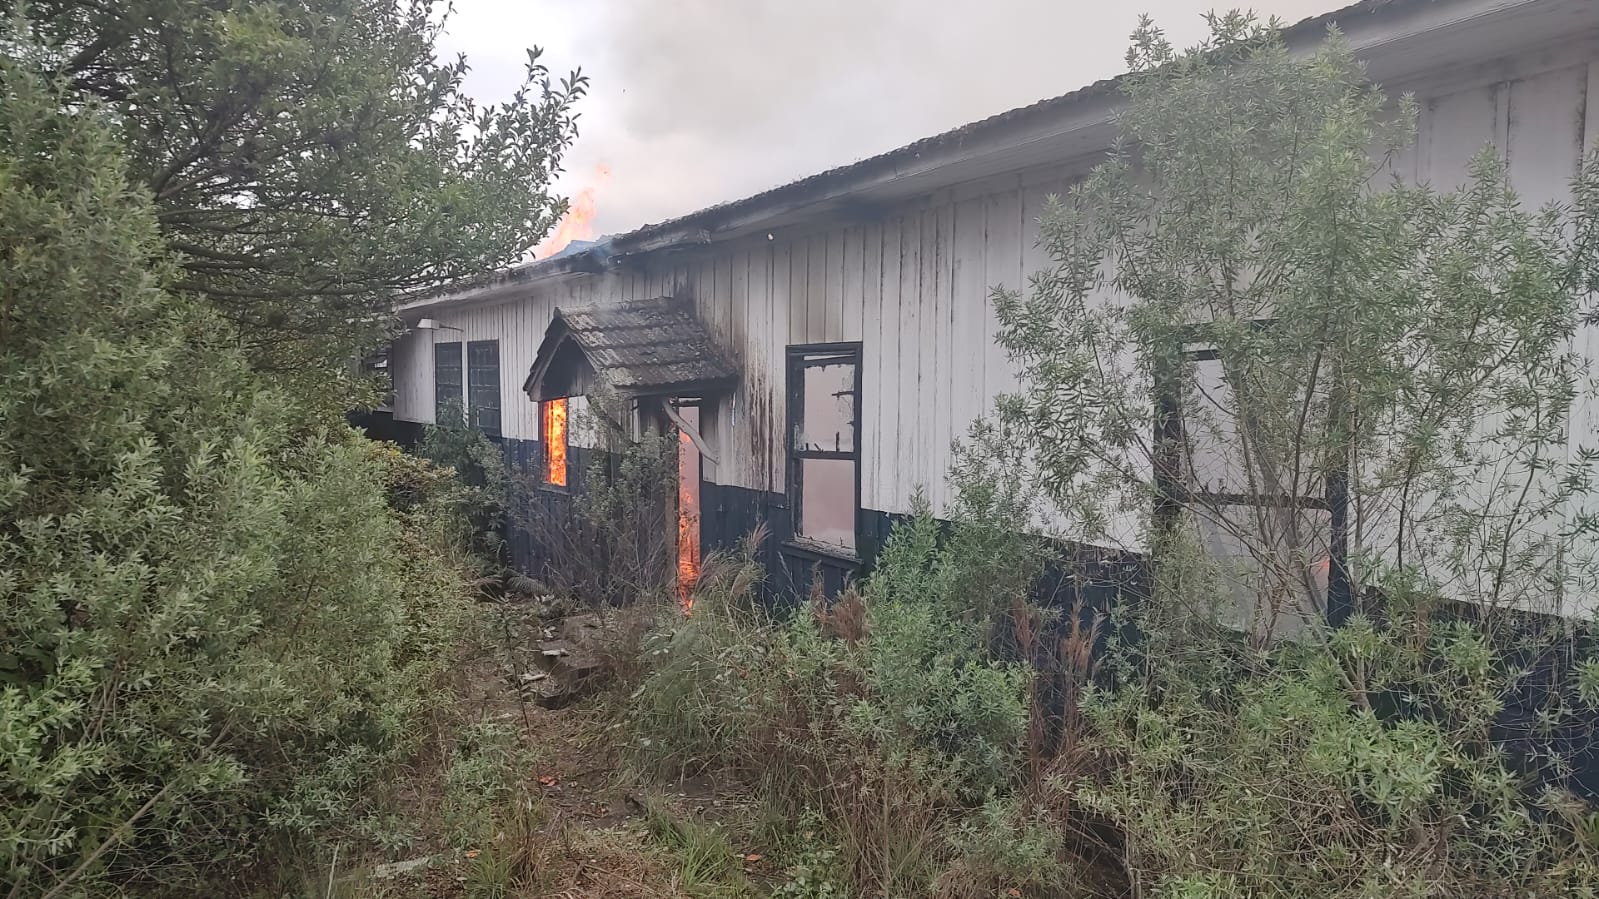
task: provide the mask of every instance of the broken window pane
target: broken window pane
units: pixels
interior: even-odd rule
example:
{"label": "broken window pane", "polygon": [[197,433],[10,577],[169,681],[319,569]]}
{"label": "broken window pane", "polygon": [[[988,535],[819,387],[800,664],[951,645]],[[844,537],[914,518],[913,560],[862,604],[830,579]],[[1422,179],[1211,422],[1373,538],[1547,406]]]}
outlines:
{"label": "broken window pane", "polygon": [[859,445],[856,386],[860,356],[858,346],[838,345],[789,352],[789,390],[798,407],[789,409],[793,428],[790,447],[794,536],[850,554],[855,553],[859,471],[855,454]]}
{"label": "broken window pane", "polygon": [[1183,426],[1189,449],[1189,463],[1192,488],[1203,492],[1241,494],[1251,494],[1251,482],[1239,441],[1234,398],[1220,360],[1205,360],[1195,363],[1192,373],[1193,383],[1183,414]]}
{"label": "broken window pane", "polygon": [[850,361],[834,364],[802,366],[804,404],[797,428],[795,448],[802,451],[854,452],[855,365]]}
{"label": "broken window pane", "polygon": [[856,479],[855,462],[851,460],[821,459],[800,459],[801,506],[800,511],[801,535],[814,541],[838,546],[851,552],[855,551],[855,529]]}
{"label": "broken window pane", "polygon": [[1239,629],[1259,635],[1290,636],[1325,612],[1330,571],[1330,512],[1305,508],[1240,506],[1206,506],[1199,502],[1192,510],[1203,554],[1217,582],[1215,599],[1220,607],[1206,611]]}

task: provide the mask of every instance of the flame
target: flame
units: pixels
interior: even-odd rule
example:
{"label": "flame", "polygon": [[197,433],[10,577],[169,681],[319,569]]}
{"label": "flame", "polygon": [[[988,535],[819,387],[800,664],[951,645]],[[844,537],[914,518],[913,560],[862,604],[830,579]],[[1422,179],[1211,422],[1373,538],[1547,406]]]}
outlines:
{"label": "flame", "polygon": [[546,482],[552,485],[567,486],[567,418],[568,410],[566,397],[544,402],[543,419],[543,432],[545,443],[546,465]]}
{"label": "flame", "polygon": [[610,172],[606,165],[598,165],[592,177],[592,183],[582,188],[569,201],[567,210],[553,230],[534,250],[535,258],[544,259],[559,252],[575,240],[591,240],[595,236],[593,222],[596,210],[595,191],[608,180]]}
{"label": "flame", "polygon": [[685,614],[693,607],[693,593],[700,571],[700,519],[698,506],[697,451],[687,434],[679,431],[679,472],[677,565],[679,602]]}

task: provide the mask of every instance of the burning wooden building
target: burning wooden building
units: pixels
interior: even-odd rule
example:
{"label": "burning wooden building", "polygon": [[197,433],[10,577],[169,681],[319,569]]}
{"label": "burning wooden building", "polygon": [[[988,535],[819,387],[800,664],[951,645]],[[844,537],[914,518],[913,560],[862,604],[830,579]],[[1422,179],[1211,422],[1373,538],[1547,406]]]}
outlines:
{"label": "burning wooden building", "polygon": [[[893,523],[923,490],[935,511],[947,507],[950,444],[1015,381],[1015,369],[994,341],[997,325],[989,290],[998,285],[1018,288],[1047,261],[1038,244],[1038,220],[1048,195],[1061,192],[1102,158],[1115,133],[1118,87],[1112,80],[983,120],[862,161],[410,300],[398,312],[409,329],[390,349],[394,427],[426,425],[448,401],[459,402],[553,498],[572,488],[588,448],[567,426],[568,404],[578,405],[598,376],[628,398],[639,415],[681,432],[680,563],[689,578],[702,550],[730,546],[762,521],[771,531],[766,562],[776,584],[794,587],[820,572],[831,588],[871,559]],[[1489,144],[1505,155],[1516,190],[1531,203],[1563,197],[1584,153],[1599,149],[1599,5],[1590,0],[1366,0],[1288,29],[1289,46],[1308,47],[1336,22],[1378,83],[1420,99],[1419,140],[1393,166],[1403,177],[1449,187],[1462,181],[1472,155]],[[512,541],[520,564],[536,568],[540,551],[525,536]]]}

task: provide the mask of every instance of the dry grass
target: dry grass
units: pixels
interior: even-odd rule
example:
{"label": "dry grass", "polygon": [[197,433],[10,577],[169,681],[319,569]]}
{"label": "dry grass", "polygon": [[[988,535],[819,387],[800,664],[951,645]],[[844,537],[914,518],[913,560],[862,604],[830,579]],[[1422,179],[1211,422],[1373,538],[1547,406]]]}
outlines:
{"label": "dry grass", "polygon": [[[516,686],[545,626],[524,605],[484,605],[480,631],[456,666],[449,688],[456,701],[435,711],[425,722],[427,733],[412,761],[378,801],[392,820],[403,822],[410,841],[398,849],[350,846],[302,852],[305,863],[254,895],[300,899],[615,899],[729,899],[756,894],[751,880],[771,873],[767,852],[756,848],[756,803],[704,778],[649,786],[624,767],[619,751],[618,699],[636,679],[640,642],[659,614],[680,614],[675,607],[636,606],[607,614],[600,652],[606,659],[612,692],[562,710],[545,709],[520,697]],[[511,729],[533,763],[518,774],[514,799],[493,803],[495,833],[469,845],[450,831],[442,811],[448,800],[448,774],[460,735],[476,721]],[[396,876],[373,876],[382,865],[424,858],[428,864]]]}

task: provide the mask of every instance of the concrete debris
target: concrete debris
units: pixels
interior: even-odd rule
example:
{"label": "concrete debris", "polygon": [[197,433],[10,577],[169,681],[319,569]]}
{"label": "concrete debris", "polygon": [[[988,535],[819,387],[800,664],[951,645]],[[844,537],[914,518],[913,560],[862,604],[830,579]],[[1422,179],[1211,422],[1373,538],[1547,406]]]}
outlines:
{"label": "concrete debris", "polygon": [[376,865],[371,872],[371,877],[375,879],[394,879],[425,868],[433,862],[433,856],[424,856],[403,861]]}
{"label": "concrete debris", "polygon": [[600,651],[605,630],[603,619],[594,613],[566,617],[558,627],[549,630],[533,660],[543,670],[540,677],[526,677],[524,688],[539,705],[549,708],[560,708],[586,695],[599,685],[606,667]]}

